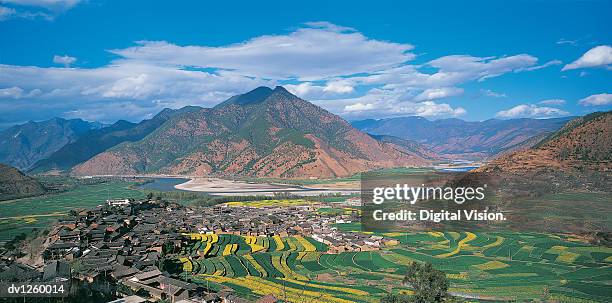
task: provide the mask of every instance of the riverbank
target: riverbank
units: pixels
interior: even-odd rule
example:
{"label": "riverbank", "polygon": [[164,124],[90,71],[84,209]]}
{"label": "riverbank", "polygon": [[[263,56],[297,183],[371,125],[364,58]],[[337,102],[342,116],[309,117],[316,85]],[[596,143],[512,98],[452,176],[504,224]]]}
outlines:
{"label": "riverbank", "polygon": [[335,188],[328,186],[321,188],[307,187],[295,185],[290,185],[274,183],[258,183],[216,178],[194,178],[189,181],[174,186],[175,189],[190,191],[205,192],[212,195],[226,196],[262,195],[269,196],[281,193],[304,196],[311,196],[325,194],[353,194],[359,192],[359,188]]}

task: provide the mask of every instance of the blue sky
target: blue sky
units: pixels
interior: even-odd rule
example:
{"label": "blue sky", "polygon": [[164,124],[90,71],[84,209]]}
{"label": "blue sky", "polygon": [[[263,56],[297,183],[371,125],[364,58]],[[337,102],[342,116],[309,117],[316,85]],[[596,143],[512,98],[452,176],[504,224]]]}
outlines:
{"label": "blue sky", "polygon": [[418,115],[432,119],[456,117],[468,120],[523,117],[542,118],[585,114],[592,111],[612,109],[612,38],[611,1],[472,1],[468,3],[425,1],[419,4],[402,1],[270,1],[258,4],[253,1],[210,3],[204,1],[182,2],[180,7],[152,1],[0,0],[0,128],[30,120],[48,119],[55,116],[112,122],[121,119],[137,121],[150,117],[165,107],[175,108],[187,105],[211,106],[231,96],[262,85],[283,85],[299,96],[350,120],[358,119]]}

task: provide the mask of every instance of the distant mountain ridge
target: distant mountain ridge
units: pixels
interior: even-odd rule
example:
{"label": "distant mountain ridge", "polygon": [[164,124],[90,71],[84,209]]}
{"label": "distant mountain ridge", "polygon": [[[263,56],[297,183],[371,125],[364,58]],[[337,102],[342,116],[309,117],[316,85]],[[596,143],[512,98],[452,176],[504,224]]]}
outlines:
{"label": "distant mountain ridge", "polygon": [[381,142],[390,143],[402,148],[406,151],[417,155],[423,158],[433,160],[439,160],[440,156],[422,144],[416,142],[411,140],[408,140],[397,137],[385,135],[370,135],[375,139]]}
{"label": "distant mountain ridge", "polygon": [[480,122],[469,122],[454,118],[431,121],[421,117],[401,117],[377,120],[371,119],[352,122],[352,125],[361,130],[374,135],[388,135],[418,142],[427,146],[433,151],[441,155],[480,159],[487,158],[493,158],[501,154],[530,147],[549,134],[559,129],[572,118],[538,119],[516,119],[504,120],[492,119]]}
{"label": "distant mountain ridge", "polygon": [[384,167],[429,165],[430,161],[404,147],[391,143],[379,141],[353,127],[340,117],[295,96],[282,87],[271,88],[261,87],[247,93],[233,97],[213,108],[194,111],[169,120],[141,140],[116,146],[75,167],[73,173],[83,175],[161,173],[191,175],[205,175],[209,174],[278,177],[323,177],[346,176],[362,171]]}
{"label": "distant mountain ridge", "polygon": [[90,131],[78,139],[62,147],[47,158],[36,162],[31,168],[30,172],[43,172],[53,170],[69,170],[74,166],[85,161],[106,150],[124,142],[132,142],[140,140],[155,130],[168,120],[174,116],[202,109],[200,107],[190,106],[179,109],[165,109],[152,118],[138,123],[132,123],[127,121],[121,120],[107,127]]}
{"label": "distant mountain ridge", "polygon": [[49,120],[38,122],[29,122],[21,125],[17,125],[0,132],[0,163],[4,163],[22,169],[27,169],[40,160],[46,158],[65,145],[69,143],[73,142],[89,131],[101,128],[102,124],[95,122],[89,122],[78,119],[74,119],[68,120],[60,118],[54,118]]}

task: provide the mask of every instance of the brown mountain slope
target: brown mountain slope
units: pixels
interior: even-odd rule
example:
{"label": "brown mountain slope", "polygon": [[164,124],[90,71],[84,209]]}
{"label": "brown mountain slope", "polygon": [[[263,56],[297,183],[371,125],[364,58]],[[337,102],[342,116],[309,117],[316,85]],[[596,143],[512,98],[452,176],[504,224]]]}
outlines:
{"label": "brown mountain slope", "polygon": [[345,120],[291,94],[282,87],[274,89],[260,87],[248,93],[233,97],[211,109],[204,109],[171,119],[142,140],[118,146],[103,153],[76,167],[72,172],[81,175],[161,173],[191,175],[235,175],[297,178],[347,176],[359,172],[378,168],[404,166],[429,166],[430,161],[405,148],[392,143],[379,141],[353,127]]}
{"label": "brown mountain slope", "polygon": [[591,171],[608,172],[612,171],[612,112],[598,112],[570,121],[561,129],[530,149],[516,152],[503,156],[480,169],[479,171],[518,172],[553,170],[558,171]]}
{"label": "brown mountain slope", "polygon": [[32,178],[25,175],[17,169],[7,165],[0,164],[0,200],[7,200],[39,195],[45,193],[44,187],[37,181]]}

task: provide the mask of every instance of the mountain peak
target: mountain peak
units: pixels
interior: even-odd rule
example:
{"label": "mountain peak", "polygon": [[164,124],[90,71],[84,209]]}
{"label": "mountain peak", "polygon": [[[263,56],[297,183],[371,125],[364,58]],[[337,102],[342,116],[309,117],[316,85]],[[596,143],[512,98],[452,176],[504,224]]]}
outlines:
{"label": "mountain peak", "polygon": [[234,96],[216,106],[220,107],[231,104],[235,104],[242,105],[258,103],[262,102],[270,96],[274,92],[270,87],[260,86],[246,93]]}
{"label": "mountain peak", "polygon": [[279,96],[281,96],[291,98],[298,98],[298,97],[294,95],[282,86],[276,86],[272,93],[273,94]]}
{"label": "mountain peak", "polygon": [[288,91],[282,86],[276,86],[274,90],[274,92],[278,92],[289,93],[290,95],[289,91]]}
{"label": "mountain peak", "polygon": [[233,104],[240,105],[247,105],[261,103],[267,100],[271,97],[274,99],[282,100],[287,99],[299,99],[298,97],[292,94],[282,86],[277,86],[273,89],[264,86],[260,86],[246,93],[239,95],[234,96],[223,102],[217,105],[216,108],[220,108],[229,105]]}

